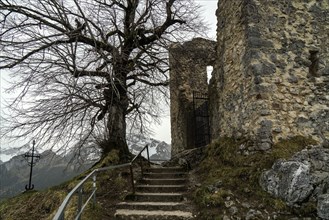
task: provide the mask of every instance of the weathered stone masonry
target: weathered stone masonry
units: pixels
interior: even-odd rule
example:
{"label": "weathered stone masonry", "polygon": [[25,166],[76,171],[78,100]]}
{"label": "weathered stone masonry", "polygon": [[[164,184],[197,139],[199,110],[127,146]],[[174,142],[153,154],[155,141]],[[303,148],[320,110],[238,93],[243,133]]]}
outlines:
{"label": "weathered stone masonry", "polygon": [[213,53],[200,52],[198,59],[190,57],[191,48],[198,50],[197,42],[185,44],[194,45],[188,49],[176,45],[171,48],[171,66],[174,55],[175,65],[183,63],[191,66],[184,65],[184,71],[177,71],[177,67],[171,70],[171,92],[172,136],[173,151],[176,152],[187,148],[185,126],[178,118],[184,117],[184,109],[189,109],[183,99],[191,100],[191,90],[206,87],[205,76],[205,68],[209,63],[199,65],[194,62],[205,55],[205,60],[214,61],[214,69],[209,87],[210,111],[210,119],[212,139],[226,136],[239,138],[243,137],[252,140],[252,144],[246,150],[269,150],[276,141],[298,135],[309,136],[321,142],[325,138],[329,139],[329,2],[325,0],[311,0],[307,1],[297,0],[219,0],[217,14],[218,21],[216,53],[212,60],[209,56]]}
{"label": "weathered stone masonry", "polygon": [[328,1],[275,0],[269,1],[245,0],[221,0],[218,4],[217,16],[218,20],[217,39],[218,43],[217,54],[217,59],[210,88],[211,117],[212,137],[217,138],[221,136],[246,137],[255,141],[254,150],[268,150],[276,141],[298,135],[311,136],[321,142],[321,134],[329,138],[329,6]]}
{"label": "weathered stone masonry", "polygon": [[172,150],[172,155],[184,149],[191,148],[193,144],[191,142],[193,139],[193,129],[191,126],[191,116],[193,108],[193,91],[200,91],[207,92],[208,90],[206,67],[210,65],[214,65],[215,57],[215,42],[199,38],[197,38],[183,44],[173,44],[170,49],[170,65],[171,69],[170,74],[170,97],[171,124]]}

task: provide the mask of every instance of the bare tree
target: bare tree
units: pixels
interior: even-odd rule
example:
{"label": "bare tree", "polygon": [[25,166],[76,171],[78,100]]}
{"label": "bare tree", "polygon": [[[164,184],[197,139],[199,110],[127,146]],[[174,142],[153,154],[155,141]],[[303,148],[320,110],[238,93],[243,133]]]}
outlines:
{"label": "bare tree", "polygon": [[105,154],[114,148],[119,149],[122,155],[127,155],[128,150],[125,138],[127,117],[132,124],[140,124],[157,116],[157,106],[167,92],[168,78],[168,62],[167,47],[173,42],[192,37],[190,33],[203,32],[205,26],[198,14],[198,6],[194,5],[193,0],[23,0],[0,0],[1,25],[0,34],[0,69],[9,69],[16,80],[11,89],[20,91],[19,96],[8,106],[11,110],[10,117],[6,117],[7,123],[5,133],[21,137],[32,135],[45,143],[51,143],[61,146],[66,146],[73,141],[85,139],[92,133],[98,121],[106,121],[104,128],[108,138],[108,145],[103,149]]}

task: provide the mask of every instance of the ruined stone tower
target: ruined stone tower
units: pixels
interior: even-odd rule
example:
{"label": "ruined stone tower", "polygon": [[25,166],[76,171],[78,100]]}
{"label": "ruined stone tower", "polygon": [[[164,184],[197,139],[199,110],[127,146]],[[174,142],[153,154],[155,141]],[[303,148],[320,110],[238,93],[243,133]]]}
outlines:
{"label": "ruined stone tower", "polygon": [[[220,0],[218,4],[217,15],[218,20],[216,53],[214,57],[214,69],[209,87],[210,118],[211,136],[213,140],[224,136],[249,139],[253,144],[248,147],[247,151],[260,150],[268,150],[279,140],[299,135],[307,137],[311,137],[320,143],[329,138],[329,0],[311,0],[307,1],[295,0]],[[179,93],[171,93],[172,104],[180,100],[179,94],[190,94],[191,84],[185,79],[181,80],[175,79],[180,73],[171,72],[171,80],[176,83],[174,88],[180,88]],[[184,143],[184,131],[180,134],[180,127],[174,124],[172,132],[173,151],[179,151],[176,147],[176,143]],[[181,48],[181,54],[189,54]],[[179,110],[182,105],[174,104]],[[195,83],[200,87],[207,85]],[[191,70],[195,68],[192,61]],[[172,114],[172,122],[176,120]],[[209,57],[211,53],[204,55]],[[184,144],[178,147],[185,147]],[[184,56],[179,56],[184,60]],[[190,95],[186,95],[187,100]]]}
{"label": "ruined stone tower", "polygon": [[298,135],[311,136],[321,142],[324,137],[329,138],[329,4],[327,0],[308,1],[292,0],[273,0],[269,1],[247,0],[221,0],[218,4],[217,16],[218,20],[217,37],[218,45],[214,75],[210,88],[211,119],[212,137],[217,138],[221,136],[246,137],[255,141],[254,150],[269,150],[275,141]]}
{"label": "ruined stone tower", "polygon": [[198,91],[206,93],[208,90],[207,75],[206,67],[210,65],[214,65],[215,55],[215,42],[199,38],[197,38],[183,44],[176,44],[172,45],[169,51],[170,67],[171,68],[170,75],[170,96],[171,126],[172,148],[172,155],[184,149],[193,148],[193,135],[194,135],[192,122],[193,106],[193,91]]}

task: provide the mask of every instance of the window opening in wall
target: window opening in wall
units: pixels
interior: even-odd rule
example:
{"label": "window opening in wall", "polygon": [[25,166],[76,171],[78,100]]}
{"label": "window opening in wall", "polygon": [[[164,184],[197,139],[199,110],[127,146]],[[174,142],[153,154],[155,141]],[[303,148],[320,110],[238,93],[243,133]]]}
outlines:
{"label": "window opening in wall", "polygon": [[214,66],[208,66],[206,67],[207,75],[207,83],[209,84],[212,77],[213,67]]}
{"label": "window opening in wall", "polygon": [[312,76],[316,76],[318,75],[319,63],[318,52],[320,51],[310,51],[310,55],[309,60],[311,61],[311,65],[309,67],[309,75]]}

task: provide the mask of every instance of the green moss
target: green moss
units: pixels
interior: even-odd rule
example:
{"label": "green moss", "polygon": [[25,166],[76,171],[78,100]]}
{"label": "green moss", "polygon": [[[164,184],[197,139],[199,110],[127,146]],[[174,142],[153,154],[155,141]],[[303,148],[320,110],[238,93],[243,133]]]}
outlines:
{"label": "green moss", "polygon": [[280,199],[274,199],[274,203],[273,204],[275,209],[278,210],[283,210],[287,209],[287,206],[285,202]]}
{"label": "green moss", "polygon": [[279,142],[273,146],[273,150],[271,154],[275,159],[282,158],[286,159],[290,158],[293,154],[304,149],[305,147],[309,145],[313,145],[317,144],[317,142],[311,138],[306,138],[301,136],[297,136],[286,140],[283,140]]}
{"label": "green moss", "polygon": [[[298,136],[279,142],[272,147],[272,151],[268,152],[259,152],[246,156],[239,154],[238,150],[241,144],[248,145],[248,140],[237,141],[231,138],[222,138],[218,141],[207,146],[205,159],[201,163],[199,173],[203,186],[210,186],[221,180],[222,184],[216,193],[208,191],[206,187],[198,188],[195,192],[194,199],[199,206],[205,216],[207,216],[205,207],[210,206],[219,206],[223,205],[224,199],[228,195],[224,193],[230,192],[241,197],[241,201],[245,198],[250,198],[250,201],[264,205],[270,210],[284,211],[290,209],[282,200],[273,198],[267,193],[260,188],[259,183],[259,178],[262,172],[271,168],[274,162],[279,158],[288,159],[295,153],[303,149],[309,145],[316,144],[316,142],[310,138]],[[216,216],[221,216],[220,208]],[[209,211],[212,216],[214,216],[213,211]],[[312,207],[308,210],[312,211]]]}
{"label": "green moss", "polygon": [[102,159],[95,168],[104,167],[116,164],[118,164],[120,160],[119,154],[119,150],[113,150],[110,152],[103,158]]}
{"label": "green moss", "polygon": [[301,216],[317,216],[317,205],[315,201],[310,201],[306,203],[303,203],[301,207],[299,208],[294,209],[293,211],[297,214]]}
{"label": "green moss", "polygon": [[230,194],[230,192],[226,191],[223,189],[219,189],[214,192],[210,192],[208,188],[206,187],[202,187],[195,191],[194,196],[195,201],[200,205],[204,207],[208,207],[211,206],[216,207],[220,207],[224,205],[225,200]]}
{"label": "green moss", "polygon": [[119,187],[117,188],[121,188],[126,184],[126,180],[124,179],[120,176],[116,177],[118,178],[115,178],[114,182],[114,186]]}

